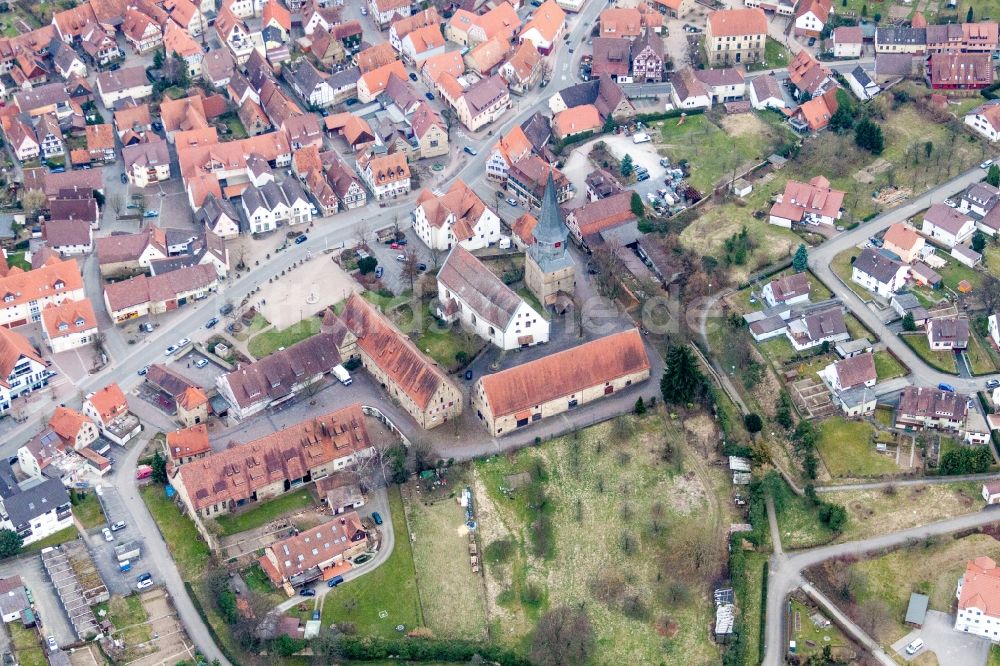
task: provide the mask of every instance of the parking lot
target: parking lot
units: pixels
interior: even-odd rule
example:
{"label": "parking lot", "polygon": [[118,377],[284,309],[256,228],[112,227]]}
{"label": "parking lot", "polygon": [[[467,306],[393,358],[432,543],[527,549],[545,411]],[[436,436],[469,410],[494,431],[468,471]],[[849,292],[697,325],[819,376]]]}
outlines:
{"label": "parking lot", "polygon": [[16,558],[0,564],[0,577],[20,576],[24,584],[31,592],[36,606],[38,619],[42,626],[42,635],[53,635],[59,645],[67,645],[77,641],[66,615],[54,590],[43,569],[40,556],[34,555]]}
{"label": "parking lot", "polygon": [[[111,593],[124,596],[135,590],[137,576],[146,572],[151,573],[155,584],[161,582],[162,578],[154,563],[143,557],[144,553],[142,537],[134,527],[133,518],[127,506],[128,503],[113,486],[105,485],[97,488],[97,493],[109,524],[121,521],[126,522],[126,527],[112,533],[114,539],[111,543],[105,540],[100,527],[93,530],[87,536],[88,544],[102,578]],[[129,543],[136,543],[140,549],[140,557],[130,559],[131,571],[121,572],[114,547]]]}
{"label": "parking lot", "polygon": [[[923,628],[911,632],[892,645],[892,649],[908,663],[928,652],[932,652],[936,655],[938,664],[960,664],[964,666],[983,666],[988,660],[991,642],[986,639],[954,631],[954,618],[949,614],[938,611],[928,610]],[[922,639],[926,645],[914,655],[907,654],[905,647],[918,638]]]}
{"label": "parking lot", "polygon": [[[402,275],[404,262],[397,260],[397,256],[416,254],[418,261],[426,265],[426,272],[435,272],[432,252],[416,236],[412,229],[404,232],[407,243],[400,249],[393,249],[388,245],[373,240],[369,242],[370,253],[378,260],[379,266],[383,267],[382,283],[397,295],[411,289],[410,280]],[[444,260],[443,252],[440,261]]]}

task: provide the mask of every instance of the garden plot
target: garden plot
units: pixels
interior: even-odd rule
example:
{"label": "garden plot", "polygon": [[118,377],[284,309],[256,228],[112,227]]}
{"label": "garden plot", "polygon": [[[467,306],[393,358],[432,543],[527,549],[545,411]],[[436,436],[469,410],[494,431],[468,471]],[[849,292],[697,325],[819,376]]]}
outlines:
{"label": "garden plot", "polygon": [[833,404],[828,388],[816,377],[807,377],[792,383],[790,387],[793,398],[798,406],[807,413],[807,418],[812,419],[821,418],[833,414],[836,410]]}

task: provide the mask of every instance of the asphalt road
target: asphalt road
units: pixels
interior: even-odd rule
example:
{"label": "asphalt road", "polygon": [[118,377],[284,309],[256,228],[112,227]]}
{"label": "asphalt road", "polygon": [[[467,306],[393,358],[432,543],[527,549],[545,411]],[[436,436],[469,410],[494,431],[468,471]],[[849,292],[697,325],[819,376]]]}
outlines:
{"label": "asphalt road", "polygon": [[[764,666],[778,666],[783,663],[785,643],[783,615],[785,599],[792,590],[806,582],[802,575],[804,569],[838,556],[862,554],[882,549],[903,545],[912,540],[918,541],[927,537],[947,534],[1000,521],[1000,512],[994,509],[986,509],[982,511],[863,540],[837,544],[789,554],[778,552],[771,556],[767,595]],[[772,531],[777,526],[772,522]]]}
{"label": "asphalt road", "polygon": [[878,317],[853,290],[844,284],[832,271],[830,263],[836,255],[861,243],[896,222],[902,222],[933,204],[938,203],[982,180],[986,175],[984,170],[977,167],[963,173],[917,197],[851,230],[838,235],[811,251],[809,261],[810,269],[845,305],[858,318],[911,370],[911,380],[914,385],[935,386],[940,383],[949,383],[962,393],[980,390],[987,379],[1000,375],[960,378],[932,369],[886,325]]}

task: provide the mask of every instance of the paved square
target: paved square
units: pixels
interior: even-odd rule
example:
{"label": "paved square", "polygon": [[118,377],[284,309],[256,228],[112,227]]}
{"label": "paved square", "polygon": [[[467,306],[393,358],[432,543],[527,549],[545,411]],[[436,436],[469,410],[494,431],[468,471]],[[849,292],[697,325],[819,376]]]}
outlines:
{"label": "paved square", "polygon": [[[950,614],[929,610],[923,628],[911,632],[890,647],[908,663],[927,651],[934,652],[940,664],[960,664],[964,666],[983,666],[987,661],[991,643],[986,639],[954,631],[954,617]],[[927,645],[914,656],[905,654],[905,646],[918,637],[922,638]]]}

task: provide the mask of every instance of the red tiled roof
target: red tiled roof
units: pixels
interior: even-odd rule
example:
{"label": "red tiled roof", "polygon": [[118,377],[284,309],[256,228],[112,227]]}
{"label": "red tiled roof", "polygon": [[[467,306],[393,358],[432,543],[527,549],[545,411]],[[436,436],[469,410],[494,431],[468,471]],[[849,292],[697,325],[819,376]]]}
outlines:
{"label": "red tiled roof", "polygon": [[212,451],[206,424],[200,423],[187,428],[176,430],[166,434],[166,441],[168,453],[171,459],[177,462],[183,457],[195,456]]}

